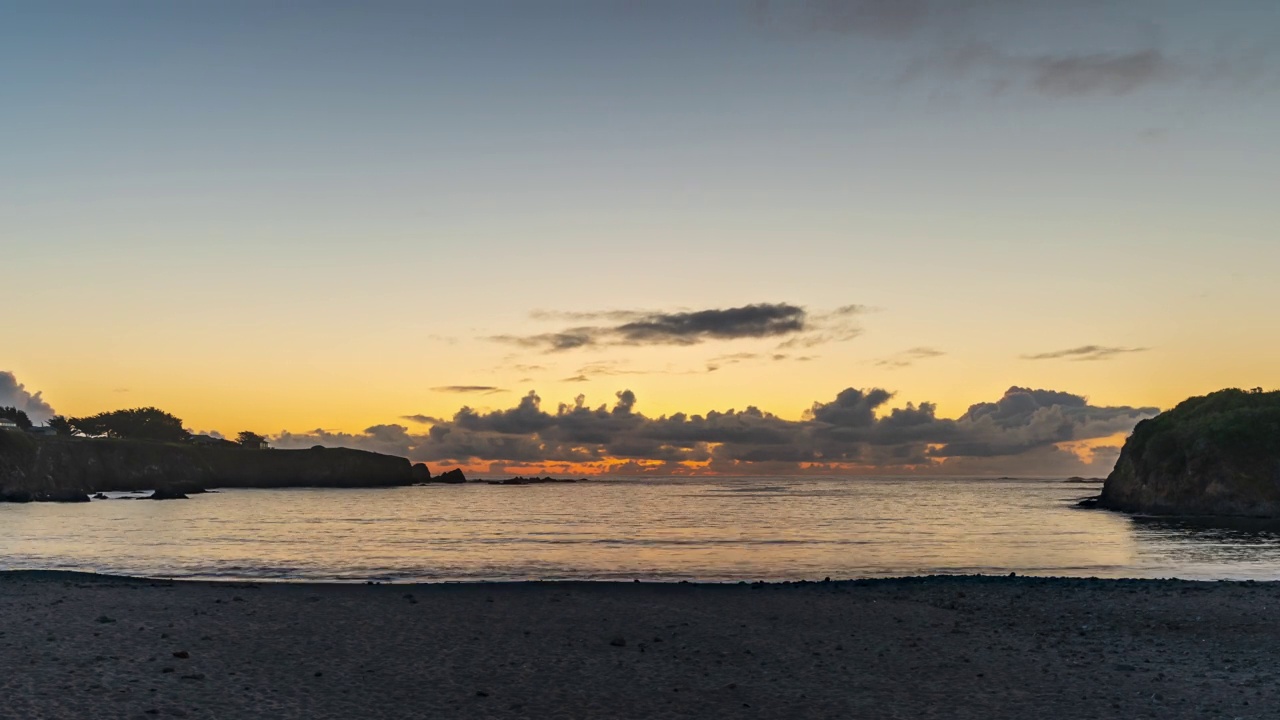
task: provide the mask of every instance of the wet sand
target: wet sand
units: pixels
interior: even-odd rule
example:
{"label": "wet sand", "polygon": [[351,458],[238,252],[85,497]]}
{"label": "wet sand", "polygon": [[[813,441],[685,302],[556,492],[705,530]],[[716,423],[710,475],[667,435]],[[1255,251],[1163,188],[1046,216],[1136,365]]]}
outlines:
{"label": "wet sand", "polygon": [[75,574],[0,572],[0,718],[975,718],[1280,718],[1279,584],[1005,578],[933,578],[835,583],[735,585],[544,583],[373,586],[155,582]]}

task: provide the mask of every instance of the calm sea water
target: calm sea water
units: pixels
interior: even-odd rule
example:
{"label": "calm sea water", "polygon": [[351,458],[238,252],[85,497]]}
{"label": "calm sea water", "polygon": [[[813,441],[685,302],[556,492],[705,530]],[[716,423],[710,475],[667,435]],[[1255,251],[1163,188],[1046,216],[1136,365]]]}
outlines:
{"label": "calm sea water", "polygon": [[468,485],[369,490],[232,490],[181,501],[97,501],[87,504],[0,505],[0,569],[68,569],[140,576],[226,579],[436,581],[556,579],[730,581],[876,577],[944,573],[971,573],[1214,579],[1280,579],[1280,530],[1264,527],[1212,527],[1072,509],[1072,500],[1096,493],[1099,487],[1041,480],[838,478],[665,479],[608,480],[568,485],[508,486]]}

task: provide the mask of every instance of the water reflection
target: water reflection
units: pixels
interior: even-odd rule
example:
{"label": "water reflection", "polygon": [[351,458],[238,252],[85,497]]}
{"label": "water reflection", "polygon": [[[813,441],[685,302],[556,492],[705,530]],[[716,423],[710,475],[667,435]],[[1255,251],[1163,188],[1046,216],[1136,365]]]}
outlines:
{"label": "water reflection", "polygon": [[77,505],[0,505],[0,567],[77,569],[150,576],[340,580],[390,579],[407,580],[555,579],[770,580],[976,572],[1090,576],[1280,578],[1280,526],[1229,527],[1074,510],[1071,505],[1081,488],[1056,482],[1016,480],[772,478],[706,480],[669,478],[532,486],[465,486],[368,490],[238,490],[173,502],[109,500]]}

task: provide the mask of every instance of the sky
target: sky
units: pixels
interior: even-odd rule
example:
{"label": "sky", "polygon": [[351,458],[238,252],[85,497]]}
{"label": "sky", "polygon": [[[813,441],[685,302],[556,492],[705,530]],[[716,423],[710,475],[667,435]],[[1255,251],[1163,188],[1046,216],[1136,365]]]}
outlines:
{"label": "sky", "polygon": [[127,407],[161,406],[200,432],[269,434],[280,448],[334,443],[403,454],[436,465],[502,471],[1104,473],[1132,424],[1187,397],[1226,387],[1280,387],[1280,203],[1275,128],[1280,127],[1280,4],[1266,0],[1044,0],[707,0],[703,2],[95,2],[0,0],[0,256],[6,311],[0,330],[0,403],[74,416]]}

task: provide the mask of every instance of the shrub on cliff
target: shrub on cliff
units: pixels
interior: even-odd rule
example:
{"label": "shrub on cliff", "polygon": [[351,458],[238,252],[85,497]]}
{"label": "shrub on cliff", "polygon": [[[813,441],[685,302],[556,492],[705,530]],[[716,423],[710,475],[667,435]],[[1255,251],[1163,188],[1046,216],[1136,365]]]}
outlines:
{"label": "shrub on cliff", "polygon": [[1186,463],[1188,452],[1232,457],[1238,460],[1280,458],[1280,391],[1269,392],[1228,389],[1205,396],[1188,399],[1171,410],[1137,425],[1129,441],[1134,456],[1150,467],[1161,467],[1177,473]]}

